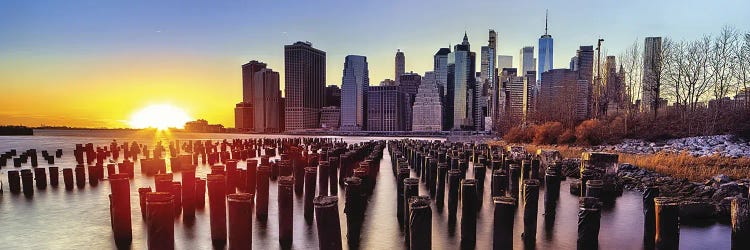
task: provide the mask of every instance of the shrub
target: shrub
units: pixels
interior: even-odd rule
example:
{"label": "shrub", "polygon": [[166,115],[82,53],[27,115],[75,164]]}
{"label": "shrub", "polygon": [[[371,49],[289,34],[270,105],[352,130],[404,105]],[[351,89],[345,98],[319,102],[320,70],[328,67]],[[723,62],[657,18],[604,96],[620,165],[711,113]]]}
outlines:
{"label": "shrub", "polygon": [[534,127],[513,127],[503,136],[503,140],[509,143],[529,143],[533,141],[534,135]]}
{"label": "shrub", "polygon": [[558,141],[559,144],[570,144],[575,143],[576,139],[576,137],[572,129],[567,129],[559,136]]}
{"label": "shrub", "polygon": [[600,122],[595,119],[587,120],[578,125],[575,130],[576,140],[577,144],[588,146],[598,145],[602,143],[602,126]]}
{"label": "shrub", "polygon": [[548,122],[535,128],[535,134],[533,138],[533,144],[541,145],[544,144],[558,144],[558,139],[563,132],[563,127],[562,123],[558,122]]}

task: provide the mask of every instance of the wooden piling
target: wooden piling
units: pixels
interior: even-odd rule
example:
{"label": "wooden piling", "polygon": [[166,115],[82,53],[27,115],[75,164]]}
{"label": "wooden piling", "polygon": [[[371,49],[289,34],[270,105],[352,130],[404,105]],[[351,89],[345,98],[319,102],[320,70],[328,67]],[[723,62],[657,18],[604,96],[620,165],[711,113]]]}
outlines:
{"label": "wooden piling", "polygon": [[225,193],[226,185],[226,180],[224,174],[207,174],[207,181],[209,197],[210,215],[211,238],[214,245],[220,245],[226,242],[227,237],[226,206],[226,191]]}
{"label": "wooden piling", "polygon": [[146,202],[147,206],[147,223],[148,249],[174,249],[174,218],[173,197],[171,193],[165,192],[153,192],[148,194]]}
{"label": "wooden piling", "polygon": [[679,204],[674,198],[666,197],[655,197],[654,201],[656,217],[655,236],[655,249],[679,249]]}
{"label": "wooden piling", "polygon": [[497,196],[493,198],[494,205],[493,232],[493,249],[498,250],[513,249],[513,230],[515,218],[516,205],[516,201],[514,198],[507,196]]}
{"label": "wooden piling", "polygon": [[319,249],[342,250],[342,244],[340,222],[338,208],[338,198],[335,196],[319,196],[314,199],[315,214],[318,233],[319,245]]}
{"label": "wooden piling", "polygon": [[229,220],[228,235],[228,245],[229,249],[252,249],[252,228],[253,194],[245,193],[236,193],[227,195],[228,213]]}
{"label": "wooden piling", "polygon": [[278,203],[278,209],[279,241],[282,247],[285,248],[291,246],[293,235],[293,193],[294,177],[290,176],[280,176],[278,183],[278,195],[277,199]]}

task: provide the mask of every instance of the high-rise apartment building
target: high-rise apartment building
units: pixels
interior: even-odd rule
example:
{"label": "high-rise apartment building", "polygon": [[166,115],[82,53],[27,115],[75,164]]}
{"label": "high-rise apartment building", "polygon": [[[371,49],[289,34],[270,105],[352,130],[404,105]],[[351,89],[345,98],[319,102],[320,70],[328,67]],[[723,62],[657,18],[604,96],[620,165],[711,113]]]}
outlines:
{"label": "high-rise apartment building", "polygon": [[369,73],[367,60],[365,56],[349,55],[345,59],[342,81],[341,122],[341,130],[356,131],[364,129],[366,120],[366,105],[367,89],[369,86]]}
{"label": "high-rise apartment building", "polygon": [[285,53],[285,128],[290,131],[310,129],[315,129],[320,127],[320,110],[323,104],[325,98],[324,93],[326,78],[326,53],[318,49],[312,47],[312,43],[308,42],[297,42],[291,45],[285,45],[284,49]]}
{"label": "high-rise apartment building", "polygon": [[534,71],[527,71],[527,74],[523,76],[511,76],[508,80],[507,86],[508,96],[508,117],[513,124],[519,124],[525,122],[526,120],[533,111],[534,107],[534,101],[533,97],[536,75]]}
{"label": "high-rise apartment building", "polygon": [[497,63],[497,67],[500,72],[502,72],[502,69],[509,68],[513,68],[513,56],[507,55],[499,55],[498,58]]}
{"label": "high-rise apartment building", "polygon": [[[593,113],[593,100],[593,75],[594,55],[594,51],[593,46],[580,46],[576,56],[577,58],[577,64],[576,66],[578,74],[578,81],[585,81],[587,86],[585,90],[586,96],[586,105],[585,112],[583,112],[583,108],[580,108],[579,115],[583,115],[586,119],[591,117]],[[584,90],[581,86],[579,90]]]}

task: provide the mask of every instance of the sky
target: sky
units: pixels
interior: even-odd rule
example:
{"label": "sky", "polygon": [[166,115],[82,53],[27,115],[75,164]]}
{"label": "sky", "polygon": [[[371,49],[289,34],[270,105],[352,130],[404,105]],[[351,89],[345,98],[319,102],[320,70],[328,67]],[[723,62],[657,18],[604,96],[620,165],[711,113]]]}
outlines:
{"label": "sky", "polygon": [[513,55],[516,67],[519,50],[524,46],[538,46],[537,40],[544,32],[545,10],[549,9],[549,33],[554,39],[554,68],[565,68],[579,45],[595,45],[597,38],[604,38],[603,51],[616,56],[634,42],[649,36],[667,36],[676,40],[693,39],[719,31],[723,25],[732,25],[744,32],[750,31],[750,0],[697,1],[689,0],[642,0],[620,1],[569,0],[517,1],[494,0],[472,1],[423,1],[401,0],[349,1],[188,1],[135,1],[30,1],[0,0],[0,109],[0,124],[90,127],[128,127],[128,120],[133,113],[151,104],[169,104],[183,109],[193,118],[201,118],[230,127],[234,125],[234,105],[241,100],[241,65],[251,60],[259,60],[280,73],[283,92],[283,45],[299,41],[310,41],[317,48],[327,52],[327,84],[340,85],[345,55],[367,55],[372,86],[387,78],[393,79],[395,51],[400,48],[405,53],[407,70],[422,74],[432,69],[432,56],[439,48],[460,43],[465,31],[476,53],[486,43],[489,28],[498,31],[498,54]]}

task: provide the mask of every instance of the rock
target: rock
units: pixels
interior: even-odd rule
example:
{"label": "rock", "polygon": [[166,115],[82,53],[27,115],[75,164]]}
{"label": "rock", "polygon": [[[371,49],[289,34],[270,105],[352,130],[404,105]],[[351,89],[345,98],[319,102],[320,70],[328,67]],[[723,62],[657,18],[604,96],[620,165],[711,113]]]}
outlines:
{"label": "rock", "polygon": [[710,219],[715,213],[715,206],[707,202],[697,201],[684,201],[679,203],[679,209],[680,219],[691,220]]}
{"label": "rock", "polygon": [[720,174],[713,177],[712,178],[713,183],[718,184],[723,184],[728,182],[732,180],[728,177],[729,176],[722,174]]}

